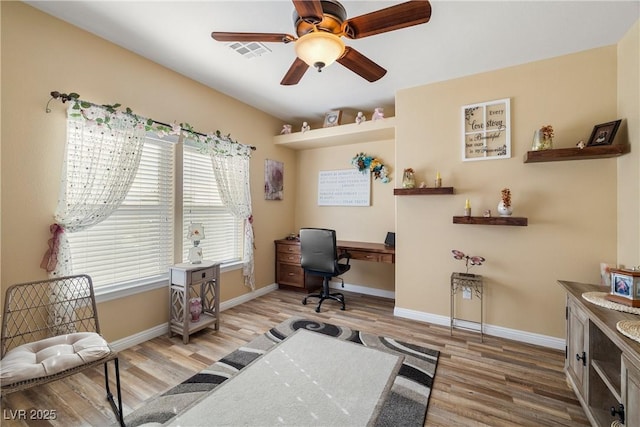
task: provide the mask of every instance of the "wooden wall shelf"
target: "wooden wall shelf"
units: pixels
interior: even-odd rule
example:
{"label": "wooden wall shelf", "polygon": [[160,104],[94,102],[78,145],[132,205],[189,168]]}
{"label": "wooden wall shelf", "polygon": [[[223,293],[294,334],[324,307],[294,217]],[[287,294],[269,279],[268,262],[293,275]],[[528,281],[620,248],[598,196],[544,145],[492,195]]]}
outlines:
{"label": "wooden wall shelf", "polygon": [[560,161],[593,159],[617,157],[630,152],[630,144],[613,144],[615,145],[592,146],[581,149],[577,147],[535,151],[528,151],[524,157],[524,163],[545,162]]}
{"label": "wooden wall shelf", "polygon": [[453,216],[453,223],[458,224],[492,225],[515,226],[528,226],[528,218],[522,217],[477,217],[457,216]]}
{"label": "wooden wall shelf", "polygon": [[454,194],[454,187],[441,187],[437,188],[433,187],[434,188],[394,188],[394,195],[400,196],[409,195],[447,195]]}
{"label": "wooden wall shelf", "polygon": [[381,120],[371,121],[366,121],[360,124],[354,123],[331,127],[315,129],[304,132],[298,132],[274,136],[273,141],[275,145],[282,146],[298,150],[304,149],[337,146],[368,142],[387,140],[395,140],[395,117],[389,117]]}

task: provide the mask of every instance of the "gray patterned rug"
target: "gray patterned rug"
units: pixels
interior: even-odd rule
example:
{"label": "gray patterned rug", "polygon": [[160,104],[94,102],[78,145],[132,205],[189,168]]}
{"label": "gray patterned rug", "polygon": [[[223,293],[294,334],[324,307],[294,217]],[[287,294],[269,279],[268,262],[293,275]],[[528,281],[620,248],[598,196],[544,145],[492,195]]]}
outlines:
{"label": "gray patterned rug", "polygon": [[[404,356],[404,361],[382,406],[381,413],[377,420],[376,426],[424,426],[430,394],[439,355],[438,351],[386,337],[380,337],[341,326],[293,317],[276,326],[266,333],[234,351],[219,361],[161,395],[146,402],[143,406],[125,417],[126,426],[158,425],[168,422],[178,413],[231,377],[297,330],[302,328],[383,351]],[[371,375],[371,372],[363,372],[363,375]],[[215,420],[211,420],[211,425],[215,425]]]}

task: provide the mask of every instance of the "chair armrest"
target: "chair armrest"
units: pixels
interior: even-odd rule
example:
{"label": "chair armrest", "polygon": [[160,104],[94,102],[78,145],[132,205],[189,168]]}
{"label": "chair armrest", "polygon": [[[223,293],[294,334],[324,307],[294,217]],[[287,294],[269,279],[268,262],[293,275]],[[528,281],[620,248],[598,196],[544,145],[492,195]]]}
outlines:
{"label": "chair armrest", "polygon": [[347,252],[343,252],[338,255],[337,261],[338,263],[341,259],[345,259],[347,260],[346,265],[349,265],[351,254]]}

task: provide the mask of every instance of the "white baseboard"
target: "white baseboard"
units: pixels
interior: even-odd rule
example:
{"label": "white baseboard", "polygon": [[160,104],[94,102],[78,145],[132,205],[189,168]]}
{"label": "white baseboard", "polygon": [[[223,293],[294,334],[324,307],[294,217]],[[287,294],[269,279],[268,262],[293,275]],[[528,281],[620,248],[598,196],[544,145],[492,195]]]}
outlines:
{"label": "white baseboard", "polygon": [[256,290],[232,299],[227,301],[221,302],[220,307],[221,311],[225,310],[249,301],[256,298],[267,294],[273,291],[278,289],[278,284],[274,283],[273,284],[260,288]]}
{"label": "white baseboard", "polygon": [[[566,345],[564,339],[523,331],[488,324],[484,323],[484,334],[513,340],[526,343],[560,350],[564,350]],[[450,317],[401,308],[396,306],[394,309],[394,316],[401,317],[448,327],[450,326]],[[455,324],[464,328],[480,331],[480,326],[478,323],[461,320],[456,320]]]}
{"label": "white baseboard", "polygon": [[[565,340],[559,338],[487,324],[483,324],[485,334],[555,349],[565,350]],[[168,333],[169,329],[168,323],[164,323],[141,332],[110,343],[114,350],[120,351],[162,335]],[[401,308],[396,306],[394,310],[394,316],[449,327],[450,323],[450,317]],[[223,311],[261,296],[278,289],[278,285],[275,283],[221,303],[220,308]],[[345,283],[344,290],[369,295],[392,299],[396,298],[394,292]],[[466,328],[479,331],[479,324],[462,320],[456,320],[456,325]],[[334,289],[342,289],[340,282],[331,282],[330,287]]]}
{"label": "white baseboard", "polygon": [[334,289],[345,289],[343,290],[357,293],[385,298],[390,299],[395,299],[395,292],[391,291],[373,288],[369,287],[345,283],[343,288],[342,287],[342,283],[337,281],[331,281],[329,287]]}
{"label": "white baseboard", "polygon": [[169,333],[169,328],[168,323],[164,323],[151,328],[146,330],[124,338],[111,342],[110,345],[115,351],[121,351],[139,344],[154,338]]}
{"label": "white baseboard", "polygon": [[[111,347],[116,351],[121,351],[164,334],[168,334],[169,330],[169,326],[168,322],[156,326],[136,334],[114,341],[110,343]],[[279,288],[275,283],[227,301],[221,302],[220,307],[221,312],[225,310],[253,299],[264,295]]]}

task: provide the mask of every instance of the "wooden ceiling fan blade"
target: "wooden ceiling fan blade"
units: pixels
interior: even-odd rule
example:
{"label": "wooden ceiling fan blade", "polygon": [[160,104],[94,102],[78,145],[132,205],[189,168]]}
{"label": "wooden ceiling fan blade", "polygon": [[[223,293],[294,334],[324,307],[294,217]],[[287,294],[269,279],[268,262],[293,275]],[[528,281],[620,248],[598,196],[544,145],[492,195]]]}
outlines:
{"label": "wooden ceiling fan blade", "polygon": [[299,18],[300,17],[306,22],[313,24],[317,24],[321,22],[323,18],[323,10],[322,5],[320,0],[292,0]]}
{"label": "wooden ceiling fan blade", "polygon": [[411,1],[403,3],[349,19],[343,24],[345,35],[352,39],[357,39],[425,23],[429,21],[431,14],[431,6],[429,1],[419,0],[421,1]]}
{"label": "wooden ceiling fan blade", "polygon": [[280,84],[283,85],[294,85],[298,83],[301,79],[309,67],[306,63],[297,57],[283,78]]}
{"label": "wooden ceiling fan blade", "polygon": [[214,40],[224,42],[252,42],[250,41],[259,42],[280,42],[287,43],[295,40],[295,38],[289,34],[267,33],[224,32],[212,32],[211,36]]}
{"label": "wooden ceiling fan blade", "polygon": [[346,47],[344,55],[336,61],[370,82],[375,82],[384,76],[387,71],[383,68],[351,47]]}

